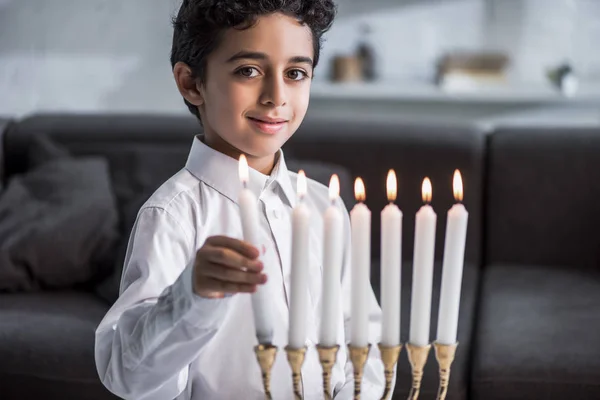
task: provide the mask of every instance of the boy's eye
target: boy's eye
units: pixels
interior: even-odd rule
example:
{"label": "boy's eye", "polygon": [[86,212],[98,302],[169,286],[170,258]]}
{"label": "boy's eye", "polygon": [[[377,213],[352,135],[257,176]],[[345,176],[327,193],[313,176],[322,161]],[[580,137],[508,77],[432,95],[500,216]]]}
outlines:
{"label": "boy's eye", "polygon": [[252,67],[242,67],[236,71],[238,74],[249,78],[254,77],[258,75],[258,71],[256,68]]}
{"label": "boy's eye", "polygon": [[305,71],[298,69],[293,69],[288,72],[288,77],[293,80],[302,80],[308,77],[308,75]]}

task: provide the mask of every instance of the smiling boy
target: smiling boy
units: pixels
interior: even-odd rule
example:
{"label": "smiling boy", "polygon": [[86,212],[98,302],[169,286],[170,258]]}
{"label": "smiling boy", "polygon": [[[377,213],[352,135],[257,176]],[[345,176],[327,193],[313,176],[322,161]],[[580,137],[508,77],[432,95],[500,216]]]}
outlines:
{"label": "smiling boy", "polygon": [[[331,0],[184,0],[175,21],[171,61],[176,84],[190,111],[200,119],[205,132],[194,139],[185,168],[164,183],[140,210],[129,241],[119,299],[106,315],[96,332],[96,365],[102,381],[110,391],[126,399],[144,400],[191,399],[265,399],[259,370],[253,349],[256,341],[250,294],[260,285],[268,284],[275,316],[274,344],[281,349],[288,343],[291,237],[290,213],[296,202],[296,174],[288,171],[281,148],[300,126],[308,108],[311,80],[319,58],[322,36],[332,24],[336,9]],[[310,233],[309,300],[307,353],[301,374],[304,399],[323,399],[321,371],[316,348],[320,320],[322,267],[322,213],[330,203],[326,187],[309,179],[307,203],[311,210]],[[349,328],[350,244],[348,215],[341,201],[338,205],[345,214],[345,255],[342,270],[338,343],[342,346],[332,376],[332,394],[336,400],[353,398],[353,375],[346,349]],[[240,188],[237,172],[239,155],[246,155],[250,169],[249,187],[259,199],[261,251],[243,241],[237,200]],[[365,366],[362,399],[379,399],[383,391],[383,368],[375,345]],[[293,399],[291,373],[283,350],[278,353],[272,372],[272,394],[274,399]],[[371,343],[378,343],[381,313],[372,291],[369,299]]]}

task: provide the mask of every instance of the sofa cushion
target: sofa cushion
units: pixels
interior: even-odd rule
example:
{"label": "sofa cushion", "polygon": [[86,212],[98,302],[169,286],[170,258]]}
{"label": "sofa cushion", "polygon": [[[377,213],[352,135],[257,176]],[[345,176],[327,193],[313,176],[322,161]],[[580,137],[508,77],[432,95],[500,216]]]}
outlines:
{"label": "sofa cushion", "polygon": [[497,131],[490,138],[490,146],[487,201],[486,264],[505,263],[509,264],[554,265],[597,269],[600,265],[600,234],[597,229],[600,224],[600,129],[570,128],[504,128]]}
{"label": "sofa cushion", "polygon": [[482,288],[483,298],[480,306],[472,385],[474,398],[490,400],[502,399],[525,400],[536,398],[550,400],[557,399],[600,399],[600,308],[600,272],[568,268],[528,265],[494,264],[485,271]]}
{"label": "sofa cushion", "polygon": [[92,295],[78,292],[48,292],[28,294],[5,294],[0,296],[0,396],[3,400],[30,399],[115,399],[102,385],[96,372],[94,356],[95,329],[107,311],[108,307]]}
{"label": "sofa cushion", "polygon": [[[472,353],[472,338],[474,337],[476,306],[476,301],[478,293],[479,267],[468,263],[464,266],[458,329],[458,346],[455,360],[453,363],[447,400],[467,400],[468,394]],[[411,292],[412,286],[412,262],[406,262],[402,264],[401,283],[401,337],[402,343],[406,343],[409,337]],[[412,375],[405,348],[403,348],[398,363],[394,399],[406,399],[410,391]],[[432,399],[436,397],[439,373],[433,347],[424,370],[423,385],[421,389],[421,397],[425,399]],[[437,322],[439,303],[439,293],[441,282],[442,263],[437,261],[434,265],[434,276],[430,333],[431,342],[435,340],[437,331]],[[371,268],[371,281],[376,297],[380,300],[380,262],[374,262]]]}
{"label": "sofa cushion", "polygon": [[99,274],[101,268],[111,257],[118,238],[117,226],[118,217],[109,177],[108,167],[105,160],[97,158],[76,159],[63,156],[48,161],[21,175],[14,175],[0,197],[0,291],[32,290],[40,287],[51,288],[67,287],[89,282]]}

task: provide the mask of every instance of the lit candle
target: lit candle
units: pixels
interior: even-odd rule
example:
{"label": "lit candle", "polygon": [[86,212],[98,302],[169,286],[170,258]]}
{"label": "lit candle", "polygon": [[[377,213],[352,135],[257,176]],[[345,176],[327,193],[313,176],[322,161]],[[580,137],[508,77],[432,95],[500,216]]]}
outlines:
{"label": "lit candle", "polygon": [[[245,156],[241,154],[239,162],[239,174],[241,182],[243,186],[240,192],[238,201],[240,210],[243,234],[244,240],[248,242],[257,248],[261,250],[261,245],[258,228],[259,228],[258,207],[257,200],[253,193],[247,187],[249,176],[248,164]],[[268,344],[272,343],[273,335],[273,325],[271,305],[272,299],[269,294],[268,283],[258,286],[256,292],[251,295],[254,319],[257,339],[260,344]],[[263,273],[268,275],[266,269]]]}
{"label": "lit candle", "polygon": [[332,347],[337,345],[337,338],[338,316],[340,312],[338,305],[340,296],[341,268],[343,260],[343,216],[336,202],[339,196],[340,186],[338,175],[333,175],[330,180],[329,193],[331,204],[326,210],[323,217],[324,229],[323,262],[323,275],[322,308],[319,343],[323,347]]}
{"label": "lit candle", "polygon": [[433,209],[429,204],[432,197],[432,187],[429,178],[425,178],[422,187],[422,197],[425,204],[416,214],[415,239],[413,261],[413,275],[409,343],[415,346],[424,346],[429,345],[431,302],[434,258],[435,252],[435,237],[437,217]]}
{"label": "lit candle", "polygon": [[441,344],[450,345],[456,344],[460,299],[468,218],[468,212],[461,203],[463,198],[463,187],[460,173],[457,169],[454,174],[453,185],[455,199],[457,203],[448,211],[445,241],[441,290],[440,297],[437,334],[436,341]]}
{"label": "lit candle", "polygon": [[290,321],[288,335],[288,344],[291,349],[299,349],[305,347],[306,333],[306,324],[308,300],[308,279],[309,257],[309,240],[310,212],[303,200],[307,192],[307,184],[304,171],[300,170],[298,174],[297,181],[297,193],[298,201],[292,213],[292,251],[291,274],[290,305]]}
{"label": "lit candle", "polygon": [[352,291],[351,308],[351,344],[355,347],[364,347],[369,344],[368,333],[368,316],[370,280],[370,248],[371,212],[364,203],[366,197],[364,184],[361,178],[357,178],[355,182],[355,195],[358,202],[351,211],[350,216],[351,220],[352,252],[352,280],[351,287]]}
{"label": "lit candle", "polygon": [[397,193],[397,182],[395,172],[390,169],[387,179],[387,196],[390,203],[381,211],[381,305],[383,318],[381,344],[387,347],[393,347],[400,344],[400,325],[401,261],[401,239],[402,213],[394,203]]}

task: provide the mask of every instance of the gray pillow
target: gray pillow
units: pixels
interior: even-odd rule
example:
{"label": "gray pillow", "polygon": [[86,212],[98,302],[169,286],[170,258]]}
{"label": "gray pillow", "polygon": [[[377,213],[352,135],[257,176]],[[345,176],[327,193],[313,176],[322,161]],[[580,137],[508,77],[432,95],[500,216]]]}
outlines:
{"label": "gray pillow", "polygon": [[38,288],[63,288],[87,282],[96,276],[103,261],[111,257],[118,235],[117,229],[118,219],[114,196],[111,187],[107,162],[101,158],[70,158],[61,153],[61,157],[51,159],[28,172],[11,179],[0,197],[0,291],[13,291],[34,290]]}

